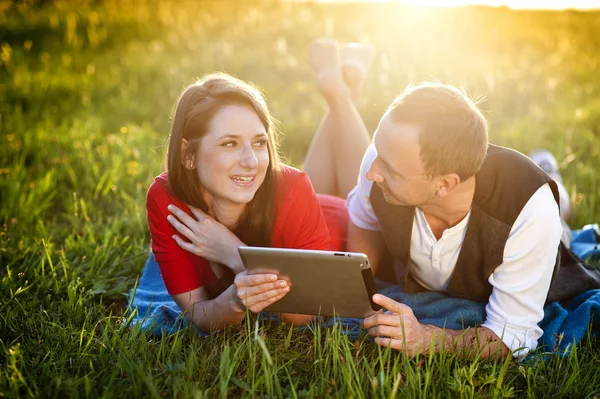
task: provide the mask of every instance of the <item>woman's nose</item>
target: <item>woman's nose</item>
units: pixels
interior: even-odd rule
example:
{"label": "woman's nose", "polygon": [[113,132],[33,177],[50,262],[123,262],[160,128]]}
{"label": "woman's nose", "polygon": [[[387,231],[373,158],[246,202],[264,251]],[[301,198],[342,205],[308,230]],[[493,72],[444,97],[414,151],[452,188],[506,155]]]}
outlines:
{"label": "woman's nose", "polygon": [[245,168],[250,169],[256,168],[258,164],[258,160],[256,156],[255,152],[251,145],[245,145],[243,149],[242,156],[240,163],[241,166]]}

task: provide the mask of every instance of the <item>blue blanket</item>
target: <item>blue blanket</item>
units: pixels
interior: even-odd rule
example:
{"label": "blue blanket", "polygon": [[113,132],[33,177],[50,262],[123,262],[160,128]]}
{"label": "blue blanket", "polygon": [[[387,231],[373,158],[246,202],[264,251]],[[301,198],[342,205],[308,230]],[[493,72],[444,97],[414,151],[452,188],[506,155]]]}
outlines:
{"label": "blue blanket", "polygon": [[[552,303],[545,306],[543,319],[538,325],[545,331],[537,344],[545,349],[564,351],[573,343],[578,343],[586,334],[590,325],[594,335],[600,335],[600,290],[590,290],[579,295],[566,303]],[[158,265],[151,254],[137,286],[131,292],[129,296],[130,315],[127,326],[137,327],[148,332],[158,334],[175,332],[187,324],[181,316],[181,312],[168,293],[161,277]],[[484,321],[486,316],[485,304],[457,298],[453,298],[438,292],[426,292],[414,294],[405,294],[398,286],[378,282],[379,292],[412,308],[416,317],[423,323],[454,329],[477,325]],[[576,254],[585,259],[600,260],[600,246],[598,242],[598,225],[588,225],[572,234],[572,249]],[[348,333],[352,336],[359,335],[361,319],[342,319],[338,320],[348,329]],[[331,325],[335,322],[332,318],[326,325]]]}

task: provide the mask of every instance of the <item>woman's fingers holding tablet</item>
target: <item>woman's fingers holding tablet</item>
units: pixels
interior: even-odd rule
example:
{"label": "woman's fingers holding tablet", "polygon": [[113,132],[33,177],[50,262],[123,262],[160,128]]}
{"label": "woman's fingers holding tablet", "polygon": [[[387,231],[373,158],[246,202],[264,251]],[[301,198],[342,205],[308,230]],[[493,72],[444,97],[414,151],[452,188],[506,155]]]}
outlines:
{"label": "woman's fingers holding tablet", "polygon": [[264,295],[260,295],[252,297],[258,301],[253,303],[249,303],[248,308],[252,311],[256,313],[261,311],[265,308],[283,298],[287,293],[287,291],[281,293],[279,290],[271,291]]}
{"label": "woman's fingers holding tablet", "polygon": [[277,301],[285,296],[289,290],[289,287],[284,288],[272,289],[252,295],[248,295],[248,290],[238,290],[238,296],[243,304],[254,313],[260,312],[266,307]]}
{"label": "woman's fingers holding tablet", "polygon": [[248,287],[260,285],[265,283],[277,281],[277,275],[269,273],[259,274],[249,274],[245,271],[236,275],[234,282],[238,287]]}
{"label": "woman's fingers holding tablet", "polygon": [[289,290],[289,286],[285,280],[277,280],[277,276],[273,274],[257,274],[249,275],[245,272],[237,274],[234,281],[237,291],[237,296],[247,308],[254,312],[259,312],[268,306],[285,296]]}
{"label": "woman's fingers holding tablet", "polygon": [[248,287],[246,290],[248,296],[256,296],[265,295],[272,291],[276,291],[285,292],[290,291],[286,281],[282,280],[277,281],[264,283],[256,286]]}

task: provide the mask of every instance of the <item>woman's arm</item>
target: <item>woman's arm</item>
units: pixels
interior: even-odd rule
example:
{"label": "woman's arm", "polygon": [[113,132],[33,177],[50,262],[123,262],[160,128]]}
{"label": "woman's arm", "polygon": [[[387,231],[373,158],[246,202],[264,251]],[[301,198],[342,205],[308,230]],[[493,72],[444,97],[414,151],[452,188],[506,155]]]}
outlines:
{"label": "woman's arm", "polygon": [[249,275],[243,272],[237,275],[233,284],[215,299],[210,299],[207,291],[203,286],[185,293],[172,295],[173,299],[183,312],[187,320],[193,323],[202,331],[206,332],[223,329],[227,326],[239,323],[244,317],[247,308],[250,312],[257,313],[285,296],[289,290],[286,280],[278,280],[275,274],[261,274]]}
{"label": "woman's arm", "polygon": [[300,314],[286,313],[282,313],[278,315],[282,321],[289,325],[298,326],[305,325],[317,319],[317,316],[313,315]]}
{"label": "woman's arm", "polygon": [[207,332],[214,330],[222,330],[228,325],[233,325],[238,323],[243,319],[245,312],[235,301],[234,286],[232,285],[225,291],[215,299],[210,299],[208,293],[204,287],[197,288],[186,293],[171,295],[175,302],[183,312],[187,320],[191,322],[202,331]]}

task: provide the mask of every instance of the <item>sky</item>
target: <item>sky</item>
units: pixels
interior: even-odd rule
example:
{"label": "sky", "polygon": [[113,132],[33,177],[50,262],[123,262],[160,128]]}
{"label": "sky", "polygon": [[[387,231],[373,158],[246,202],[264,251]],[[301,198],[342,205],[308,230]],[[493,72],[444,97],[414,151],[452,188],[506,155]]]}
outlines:
{"label": "sky", "polygon": [[[507,6],[514,9],[563,9],[568,8],[575,9],[600,9],[600,0],[556,0],[552,1],[532,0],[442,0],[351,0],[354,1],[379,2],[383,1],[392,2],[396,2],[414,5],[427,6],[438,6],[453,7],[477,4],[477,5],[500,6]],[[327,1],[349,1],[347,0],[324,0]]]}

